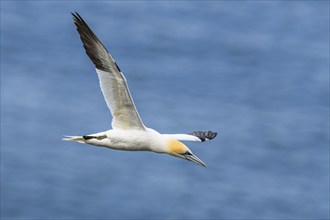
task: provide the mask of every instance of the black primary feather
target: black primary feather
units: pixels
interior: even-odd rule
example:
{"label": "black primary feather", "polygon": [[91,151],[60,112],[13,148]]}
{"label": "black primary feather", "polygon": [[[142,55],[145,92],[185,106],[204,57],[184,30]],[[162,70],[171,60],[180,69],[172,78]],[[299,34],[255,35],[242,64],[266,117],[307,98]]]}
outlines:
{"label": "black primary feather", "polygon": [[189,134],[192,135],[193,135],[197,137],[203,142],[207,140],[209,140],[213,139],[217,136],[217,132],[207,131],[195,131]]}

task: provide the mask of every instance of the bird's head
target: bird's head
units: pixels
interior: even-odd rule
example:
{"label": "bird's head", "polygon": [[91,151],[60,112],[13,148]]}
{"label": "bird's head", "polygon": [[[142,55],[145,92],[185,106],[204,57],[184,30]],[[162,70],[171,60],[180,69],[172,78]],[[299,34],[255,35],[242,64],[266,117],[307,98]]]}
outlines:
{"label": "bird's head", "polygon": [[181,142],[176,140],[168,140],[167,144],[167,148],[166,153],[171,155],[177,157],[191,161],[200,165],[204,167],[206,167],[206,164],[196,156],[195,156],[189,148]]}

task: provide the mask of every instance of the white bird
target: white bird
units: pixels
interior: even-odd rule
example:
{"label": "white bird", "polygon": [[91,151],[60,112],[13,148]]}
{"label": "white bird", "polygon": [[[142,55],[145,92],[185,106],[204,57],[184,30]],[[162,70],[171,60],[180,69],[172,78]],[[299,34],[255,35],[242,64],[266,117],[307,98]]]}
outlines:
{"label": "white bird", "polygon": [[180,141],[199,141],[203,142],[215,138],[218,133],[210,131],[196,131],[189,134],[162,134],[152,129],[146,127],[143,123],[137,111],[129,91],[126,80],[120,69],[115,61],[101,42],[77,12],[75,14],[71,13],[82,42],[87,54],[96,67],[96,71],[98,75],[101,89],[107,105],[111,112],[113,118],[112,123],[112,129],[107,131],[81,136],[67,136],[62,140],[71,141],[110,148],[115,150],[138,151],[150,151],[158,153],[164,153],[194,162],[202,166],[206,167],[205,163],[192,153],[192,151],[184,144]]}

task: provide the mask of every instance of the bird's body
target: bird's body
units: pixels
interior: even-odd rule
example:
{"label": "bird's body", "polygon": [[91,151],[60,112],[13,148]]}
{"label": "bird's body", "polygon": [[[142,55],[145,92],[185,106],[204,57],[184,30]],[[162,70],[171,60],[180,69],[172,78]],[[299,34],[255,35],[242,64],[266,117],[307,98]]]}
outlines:
{"label": "bird's body", "polygon": [[161,134],[156,131],[152,129],[146,128],[145,130],[127,129],[128,130],[116,129],[112,129],[107,131],[88,135],[84,136],[70,137],[77,141],[81,141],[81,142],[93,145],[105,147],[117,150],[136,151],[152,151],[162,153],[162,147],[167,140]]}
{"label": "bird's body", "polygon": [[74,21],[87,54],[95,65],[99,80],[101,89],[107,105],[110,110],[113,117],[112,124],[112,129],[107,131],[81,136],[67,136],[64,140],[105,147],[117,150],[136,151],[150,151],[158,153],[164,153],[194,162],[202,166],[206,166],[201,160],[194,155],[188,147],[180,141],[203,141],[212,139],[218,134],[210,131],[196,131],[189,134],[162,134],[144,125],[137,111],[129,91],[126,80],[120,69],[115,61],[100,41],[88,26],[78,13],[72,14],[74,17]]}

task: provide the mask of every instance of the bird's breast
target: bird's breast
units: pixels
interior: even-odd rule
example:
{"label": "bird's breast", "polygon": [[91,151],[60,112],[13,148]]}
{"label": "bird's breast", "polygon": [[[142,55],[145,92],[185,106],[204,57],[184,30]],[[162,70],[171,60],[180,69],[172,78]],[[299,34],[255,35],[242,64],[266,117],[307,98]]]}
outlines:
{"label": "bird's breast", "polygon": [[153,149],[157,149],[157,145],[161,144],[159,139],[158,141],[157,135],[144,131],[130,130],[121,130],[117,131],[113,130],[111,130],[106,133],[107,138],[100,140],[99,146],[102,146],[117,150],[136,151],[156,151]]}

